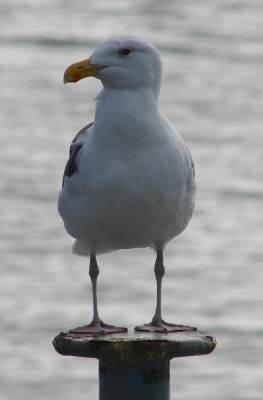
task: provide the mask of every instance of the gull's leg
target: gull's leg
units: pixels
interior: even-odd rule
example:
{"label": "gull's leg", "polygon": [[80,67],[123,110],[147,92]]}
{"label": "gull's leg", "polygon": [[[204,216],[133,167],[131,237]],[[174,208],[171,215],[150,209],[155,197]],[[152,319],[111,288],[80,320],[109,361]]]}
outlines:
{"label": "gull's leg", "polygon": [[154,268],[155,278],[156,276],[157,290],[157,300],[156,311],[152,321],[153,324],[162,328],[166,331],[163,326],[162,323],[163,322],[161,308],[162,285],[162,281],[163,277],[165,274],[165,268],[163,262],[163,252],[162,250],[158,250]]}
{"label": "gull's leg", "polygon": [[156,310],[151,323],[140,326],[135,327],[135,331],[154,332],[161,332],[165,333],[179,331],[195,330],[197,329],[192,327],[168,323],[163,320],[162,315],[161,305],[162,289],[162,280],[165,273],[165,269],[163,261],[163,249],[157,250],[157,255],[154,268],[157,286],[157,301]]}
{"label": "gull's leg", "polygon": [[98,309],[97,294],[97,280],[99,273],[99,269],[96,258],[96,256],[93,252],[90,256],[90,260],[89,273],[92,285],[93,307],[93,317],[91,323],[88,325],[71,330],[70,332],[79,333],[95,333],[102,334],[120,332],[125,332],[129,329],[122,327],[117,327],[112,325],[108,325],[103,322],[99,317]]}
{"label": "gull's leg", "polygon": [[100,320],[98,312],[97,293],[97,280],[99,273],[99,269],[96,258],[95,254],[91,254],[90,257],[89,275],[91,280],[92,286],[93,306],[93,317],[90,325],[96,327],[100,333],[105,333],[101,326],[102,321]]}

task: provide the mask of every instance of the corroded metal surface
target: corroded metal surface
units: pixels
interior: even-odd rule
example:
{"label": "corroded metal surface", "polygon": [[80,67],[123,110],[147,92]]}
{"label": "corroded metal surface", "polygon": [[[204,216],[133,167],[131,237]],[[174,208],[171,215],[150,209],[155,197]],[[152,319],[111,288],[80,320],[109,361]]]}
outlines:
{"label": "corroded metal surface", "polygon": [[94,358],[99,359],[99,400],[106,400],[170,400],[170,360],[174,358],[210,354],[216,346],[216,340],[210,333],[192,330],[181,332],[160,333],[133,331],[114,333],[105,335],[101,334],[88,334],[83,330],[78,328],[73,330],[61,333],[55,337],[53,344],[57,352],[63,355]]}
{"label": "corroded metal surface", "polygon": [[110,362],[103,360],[99,360],[99,400],[169,400],[170,386],[170,361],[153,361],[147,360],[143,362],[135,363]]}
{"label": "corroded metal surface", "polygon": [[139,362],[145,360],[170,360],[174,358],[208,354],[212,352],[216,345],[216,340],[209,332],[195,331],[164,333],[151,333],[137,332],[130,330],[126,332],[104,335],[98,334],[94,335],[78,333],[72,331],[62,332],[53,340],[53,345],[57,352],[63,355],[94,358],[112,361],[122,361],[129,360],[129,362]]}

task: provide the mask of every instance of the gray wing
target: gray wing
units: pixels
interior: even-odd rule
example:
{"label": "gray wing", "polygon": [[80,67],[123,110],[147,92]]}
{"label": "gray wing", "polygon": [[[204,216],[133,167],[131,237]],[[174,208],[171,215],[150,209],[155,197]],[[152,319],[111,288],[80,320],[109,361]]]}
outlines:
{"label": "gray wing", "polygon": [[81,136],[83,134],[93,125],[93,122],[87,125],[78,132],[72,141],[70,147],[69,154],[69,158],[65,167],[62,182],[62,187],[63,189],[65,178],[66,176],[70,177],[71,176],[76,172],[77,168],[76,163],[76,159],[77,155],[81,148],[83,144],[84,143],[77,143],[77,141]]}

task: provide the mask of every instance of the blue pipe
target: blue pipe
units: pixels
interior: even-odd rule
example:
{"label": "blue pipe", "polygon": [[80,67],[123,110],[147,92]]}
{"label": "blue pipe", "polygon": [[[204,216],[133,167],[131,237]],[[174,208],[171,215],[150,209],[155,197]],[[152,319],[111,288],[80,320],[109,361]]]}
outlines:
{"label": "blue pipe", "polygon": [[137,363],[123,362],[111,362],[104,360],[99,360],[99,399],[104,400],[169,400],[170,396],[170,361],[161,361],[149,360]]}
{"label": "blue pipe", "polygon": [[104,335],[99,334],[95,335],[87,334],[81,328],[59,333],[52,342],[59,355],[94,358],[99,359],[99,400],[170,400],[170,360],[174,358],[209,354],[216,348],[216,340],[210,333],[196,330],[165,333],[148,333],[131,331]]}

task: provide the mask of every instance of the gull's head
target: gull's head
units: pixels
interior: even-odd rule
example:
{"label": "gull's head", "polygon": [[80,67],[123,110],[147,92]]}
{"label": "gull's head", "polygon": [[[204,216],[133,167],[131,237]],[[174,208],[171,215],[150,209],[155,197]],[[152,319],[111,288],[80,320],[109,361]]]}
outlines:
{"label": "gull's head", "polygon": [[73,64],[66,69],[64,76],[64,83],[76,82],[84,78],[92,76],[100,80],[105,88],[120,89],[136,89],[139,87],[148,87],[159,91],[161,82],[162,68],[162,64],[160,54],[156,48],[147,41],[131,37],[122,37],[111,39],[98,46],[93,53],[90,58]]}

